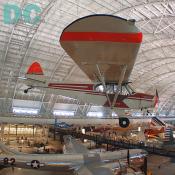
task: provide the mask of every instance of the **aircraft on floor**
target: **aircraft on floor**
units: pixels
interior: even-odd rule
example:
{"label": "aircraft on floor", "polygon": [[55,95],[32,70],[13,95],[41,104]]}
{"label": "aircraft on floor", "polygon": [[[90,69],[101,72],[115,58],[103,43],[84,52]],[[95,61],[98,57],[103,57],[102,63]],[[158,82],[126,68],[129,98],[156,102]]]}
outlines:
{"label": "aircraft on floor", "polygon": [[124,110],[133,109],[142,109],[153,108],[156,104],[156,97],[150,94],[136,93],[129,84],[129,77],[133,68],[140,45],[142,41],[142,34],[135,25],[135,20],[128,20],[118,17],[110,15],[91,15],[79,19],[73,22],[64,29],[60,38],[60,44],[66,52],[75,62],[80,68],[90,79],[94,83],[90,84],[58,83],[47,82],[42,69],[38,62],[34,62],[29,68],[26,75],[28,88],[23,91],[26,93],[33,88],[47,88],[47,90],[54,90],[53,93],[57,93],[61,95],[71,97],[90,104],[94,104],[106,107],[109,107],[113,110],[115,110],[119,117],[119,123],[121,127],[128,127],[130,123],[129,119],[126,116]]}
{"label": "aircraft on floor", "polygon": [[12,150],[2,143],[0,143],[0,148],[6,155],[0,155],[1,165],[5,168],[10,167],[31,168],[36,169],[47,170],[56,169],[61,166],[67,166],[75,171],[79,175],[94,175],[98,174],[105,175],[114,175],[116,169],[120,169],[121,165],[119,161],[123,159],[128,161],[125,164],[130,164],[132,159],[136,159],[139,157],[143,157],[147,155],[146,151],[139,149],[135,149],[116,151],[112,152],[98,153],[90,153],[88,149],[81,144],[75,139],[70,136],[64,136],[64,140],[65,144],[64,149],[65,154],[27,154],[13,150]]}

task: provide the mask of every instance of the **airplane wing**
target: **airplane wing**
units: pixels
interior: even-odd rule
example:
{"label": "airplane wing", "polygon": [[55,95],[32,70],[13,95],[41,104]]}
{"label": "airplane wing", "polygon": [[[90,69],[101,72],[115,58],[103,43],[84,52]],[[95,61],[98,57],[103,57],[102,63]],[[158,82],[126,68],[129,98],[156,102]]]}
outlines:
{"label": "airplane wing", "polygon": [[64,153],[67,154],[83,154],[84,164],[84,165],[77,169],[75,168],[77,175],[85,175],[83,174],[90,175],[98,175],[96,174],[105,175],[114,175],[110,169],[111,168],[103,167],[102,168],[103,164],[100,160],[101,160],[100,155],[96,153],[92,154],[93,153],[89,153],[89,151],[85,146],[80,143],[74,138],[71,136],[67,135],[65,136],[64,137],[64,142],[65,144],[64,149]]}
{"label": "airplane wing", "polygon": [[99,65],[102,74],[104,74],[105,80],[107,82],[119,82],[121,71],[121,66],[126,65],[127,67],[126,73],[124,78],[124,82],[128,82],[128,79],[130,75],[135,62],[136,57],[142,40],[142,34],[136,26],[134,21],[130,20],[123,19],[119,17],[110,15],[96,15],[96,14],[81,18],[73,22],[64,29],[61,35],[60,39],[60,43],[62,47],[66,52],[92,81],[96,81],[98,73],[96,65]]}
{"label": "airplane wing", "polygon": [[109,168],[103,167],[92,165],[90,166],[82,166],[77,172],[78,175],[85,175],[83,174],[90,175],[98,175],[96,174],[103,175],[114,175],[114,174]]}
{"label": "airplane wing", "polygon": [[64,140],[65,146],[64,144],[63,152],[66,154],[79,154],[77,153],[82,154],[88,154],[89,152],[89,151],[85,146],[80,143],[74,138],[72,136],[66,135],[65,137],[64,135]]}

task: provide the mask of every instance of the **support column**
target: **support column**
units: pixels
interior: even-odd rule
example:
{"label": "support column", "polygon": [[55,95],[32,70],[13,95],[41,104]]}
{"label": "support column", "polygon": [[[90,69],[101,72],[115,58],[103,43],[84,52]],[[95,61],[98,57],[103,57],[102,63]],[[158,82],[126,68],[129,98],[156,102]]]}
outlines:
{"label": "support column", "polygon": [[56,127],[54,125],[54,142],[56,139]]}
{"label": "support column", "polygon": [[18,133],[18,125],[16,125],[16,137]]}
{"label": "support column", "polygon": [[43,125],[42,128],[42,133],[44,137],[46,134],[45,129],[45,125]]}
{"label": "support column", "polygon": [[8,133],[7,140],[7,144],[11,143],[10,142],[10,123],[8,126]]}
{"label": "support column", "polygon": [[107,141],[107,151],[109,151],[109,147],[108,140]]}
{"label": "support column", "polygon": [[1,123],[1,139],[3,142],[4,138],[4,125],[5,124]]}
{"label": "support column", "polygon": [[34,133],[35,129],[35,125],[33,125],[33,138],[35,135],[35,131]]}

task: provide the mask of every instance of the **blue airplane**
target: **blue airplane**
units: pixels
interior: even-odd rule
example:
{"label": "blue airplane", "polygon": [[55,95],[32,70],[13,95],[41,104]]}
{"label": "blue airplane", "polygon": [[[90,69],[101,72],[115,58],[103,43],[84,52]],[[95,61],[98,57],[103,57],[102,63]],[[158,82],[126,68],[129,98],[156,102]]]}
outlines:
{"label": "blue airplane", "polygon": [[67,129],[72,127],[74,125],[70,125],[64,122],[57,122],[56,124],[55,122],[55,127],[58,128]]}

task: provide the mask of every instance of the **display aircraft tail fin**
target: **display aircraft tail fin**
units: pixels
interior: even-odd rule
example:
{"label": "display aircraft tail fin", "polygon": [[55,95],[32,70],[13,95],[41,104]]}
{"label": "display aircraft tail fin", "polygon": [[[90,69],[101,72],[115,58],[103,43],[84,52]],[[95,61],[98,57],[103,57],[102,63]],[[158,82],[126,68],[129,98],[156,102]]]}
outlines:
{"label": "display aircraft tail fin", "polygon": [[32,75],[30,74],[37,75],[44,75],[43,72],[43,71],[40,64],[37,62],[33,62],[28,69],[27,74],[28,74]]}
{"label": "display aircraft tail fin", "polygon": [[27,80],[32,81],[30,82],[35,82],[35,84],[37,83],[41,84],[46,83],[46,77],[44,75],[41,65],[37,62],[33,62],[29,67],[27,71],[26,76]]}
{"label": "display aircraft tail fin", "polygon": [[14,150],[5,145],[4,143],[0,142],[0,150],[5,153],[7,154],[14,155],[19,155],[24,154],[26,153],[22,153],[16,150]]}
{"label": "display aircraft tail fin", "polygon": [[64,151],[62,151],[66,154],[88,154],[89,152],[89,150],[81,143],[76,140],[76,139],[69,135],[65,135],[64,138],[64,144],[65,142]]}

